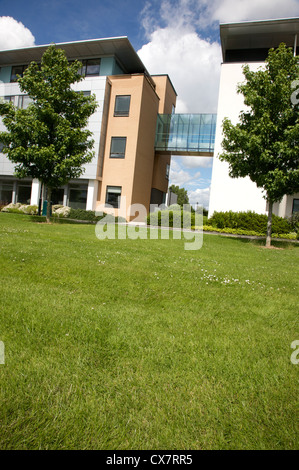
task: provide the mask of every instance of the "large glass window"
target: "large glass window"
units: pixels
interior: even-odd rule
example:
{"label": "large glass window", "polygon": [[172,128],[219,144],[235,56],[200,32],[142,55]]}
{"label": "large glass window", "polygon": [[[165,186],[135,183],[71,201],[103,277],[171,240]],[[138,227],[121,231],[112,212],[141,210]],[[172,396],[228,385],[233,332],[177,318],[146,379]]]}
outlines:
{"label": "large glass window", "polygon": [[119,208],[120,206],[120,202],[121,192],[122,188],[118,186],[107,186],[106,193],[106,199],[105,201],[106,205],[109,205],[115,208]]}
{"label": "large glass window", "polygon": [[126,137],[112,137],[111,139],[110,158],[125,158],[126,142]]}
{"label": "large glass window", "polygon": [[17,201],[18,202],[24,204],[30,204],[31,196],[31,184],[21,184],[23,185],[18,184]]}
{"label": "large glass window", "polygon": [[82,66],[82,67],[79,71],[80,74],[86,76],[98,76],[100,73],[100,58],[95,58],[97,59],[89,59],[81,60]]}
{"label": "large glass window", "polygon": [[18,98],[18,108],[26,109],[28,106],[32,101],[32,99],[27,95],[20,95]]}
{"label": "large glass window", "polygon": [[53,205],[57,205],[58,204],[63,205],[64,190],[63,188],[59,188],[57,189],[53,189],[51,195],[51,200]]}
{"label": "large glass window", "polygon": [[11,77],[10,81],[12,82],[16,82],[18,78],[17,75],[20,75],[22,77],[24,72],[27,67],[27,65],[19,65],[17,66],[13,66],[12,69],[11,73]]}
{"label": "large glass window", "polygon": [[12,202],[12,196],[13,188],[13,184],[8,182],[3,181],[1,182],[0,180],[0,204],[8,204]]}
{"label": "large glass window", "polygon": [[4,96],[4,100],[7,102],[12,102],[14,104],[15,97],[14,95],[10,95],[8,96]]}
{"label": "large glass window", "polygon": [[131,96],[129,95],[117,95],[115,99],[115,103],[114,116],[120,116],[124,117],[125,116],[129,116],[130,102]]}
{"label": "large glass window", "polygon": [[299,199],[293,199],[293,213],[298,212],[299,212]]}
{"label": "large glass window", "polygon": [[75,209],[86,209],[87,195],[87,184],[70,184],[69,187],[69,206]]}

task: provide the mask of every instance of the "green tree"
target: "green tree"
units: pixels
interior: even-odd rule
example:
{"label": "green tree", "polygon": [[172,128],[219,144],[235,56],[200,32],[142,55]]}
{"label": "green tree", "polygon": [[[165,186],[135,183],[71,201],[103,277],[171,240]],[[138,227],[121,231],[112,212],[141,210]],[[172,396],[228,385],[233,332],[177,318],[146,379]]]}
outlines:
{"label": "green tree", "polygon": [[0,140],[4,145],[3,152],[15,165],[15,175],[20,178],[27,177],[38,178],[47,189],[47,221],[50,221],[50,203],[52,190],[66,184],[70,179],[79,177],[85,170],[81,167],[92,160],[93,156],[92,150],[94,142],[91,138],[92,134],[86,127],[90,116],[95,112],[97,105],[94,96],[84,96],[82,92],[78,93],[71,89],[71,85],[84,79],[79,73],[80,61],[69,63],[64,51],[52,44],[43,55],[40,66],[33,61],[25,71],[23,77],[19,77],[18,81],[21,91],[27,94],[32,100],[27,109],[17,109],[10,103],[0,103],[0,114],[7,130],[0,133]]}
{"label": "green tree", "polygon": [[239,84],[237,91],[244,95],[244,103],[248,108],[239,115],[240,122],[234,125],[226,118],[223,122],[224,139],[222,144],[224,151],[220,156],[220,160],[229,162],[229,173],[232,178],[249,176],[259,188],[263,188],[268,205],[268,220],[266,246],[271,246],[272,220],[273,202],[279,202],[285,194],[293,194],[299,190],[299,154],[298,150],[299,132],[298,105],[294,104],[292,97],[294,93],[294,84],[298,78],[298,72],[299,58],[293,56],[293,51],[282,43],[276,50],[270,49],[265,66],[256,72],[251,72],[248,65],[243,67],[243,72],[246,80],[243,84]]}
{"label": "green tree", "polygon": [[171,185],[169,188],[169,190],[178,196],[177,203],[178,204],[181,206],[182,206],[185,204],[189,204],[189,200],[187,192],[188,191],[183,188],[179,188],[179,186]]}

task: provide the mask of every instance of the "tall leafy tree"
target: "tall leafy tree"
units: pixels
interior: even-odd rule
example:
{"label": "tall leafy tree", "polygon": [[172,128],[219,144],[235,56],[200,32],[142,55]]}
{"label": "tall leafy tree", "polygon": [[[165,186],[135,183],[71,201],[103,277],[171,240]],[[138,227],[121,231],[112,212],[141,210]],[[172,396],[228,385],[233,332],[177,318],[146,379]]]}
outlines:
{"label": "tall leafy tree", "polygon": [[178,196],[177,201],[177,205],[178,203],[181,207],[182,206],[189,203],[189,198],[187,192],[188,191],[183,188],[179,188],[181,187],[175,185],[171,185],[169,188],[169,190]]}
{"label": "tall leafy tree", "polygon": [[263,188],[268,205],[268,220],[266,246],[271,246],[272,218],[273,202],[279,202],[285,194],[291,195],[299,190],[299,107],[294,101],[294,85],[299,77],[299,57],[294,57],[292,49],[282,43],[277,49],[270,49],[265,67],[255,72],[250,71],[248,64],[242,68],[246,81],[238,86],[237,91],[243,95],[247,109],[241,112],[239,117],[240,121],[234,126],[227,117],[223,122],[223,131],[224,137],[222,145],[224,152],[219,156],[220,160],[229,162],[229,175],[234,178],[248,176],[259,188]]}
{"label": "tall leafy tree", "polygon": [[69,63],[64,51],[52,44],[43,55],[40,66],[33,61],[25,71],[23,77],[19,77],[18,81],[21,91],[29,95],[32,101],[26,109],[17,109],[10,103],[0,103],[0,114],[7,130],[0,133],[0,140],[4,145],[3,152],[15,165],[15,175],[20,178],[27,177],[37,178],[46,186],[48,203],[47,212],[47,221],[50,221],[50,203],[52,190],[66,184],[70,179],[79,177],[85,170],[81,167],[92,160],[93,156],[92,150],[94,142],[91,138],[92,134],[86,127],[90,116],[95,112],[97,105],[94,96],[85,96],[82,92],[78,93],[71,89],[71,85],[81,81],[84,77],[80,75],[79,70],[82,65],[79,61]]}

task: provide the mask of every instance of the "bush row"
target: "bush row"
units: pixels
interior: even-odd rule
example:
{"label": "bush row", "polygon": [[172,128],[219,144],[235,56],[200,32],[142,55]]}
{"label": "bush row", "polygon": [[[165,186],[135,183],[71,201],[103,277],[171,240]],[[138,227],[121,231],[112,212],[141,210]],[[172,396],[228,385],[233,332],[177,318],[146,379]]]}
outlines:
{"label": "bush row", "polygon": [[[189,212],[181,210],[161,210],[163,211],[158,211],[150,213],[147,217],[146,221],[148,225],[163,227],[188,228],[191,228],[191,226],[195,225],[196,220],[196,216],[194,212]],[[203,223],[207,223],[207,217],[203,215]]]}
{"label": "bush row", "polygon": [[[203,225],[203,227],[201,227],[192,226],[192,229],[197,229],[201,228],[204,230],[202,231],[211,232],[215,232],[222,233],[239,235],[254,236],[265,237],[265,234],[263,233],[251,230],[238,229],[228,228],[222,228],[222,229],[214,227],[210,225]],[[288,239],[292,240],[299,239],[299,233],[293,232],[289,233],[283,234],[276,233],[272,233],[272,237],[275,238],[279,238]]]}
{"label": "bush row", "polygon": [[24,214],[33,215],[37,214],[38,210],[38,206],[36,205],[26,205],[19,203],[13,204],[15,203],[10,203],[2,208],[0,212],[17,213]]}
{"label": "bush row", "polygon": [[[221,229],[225,228],[238,229],[253,231],[260,233],[264,235],[267,231],[267,222],[268,218],[267,215],[258,214],[250,211],[246,212],[234,212],[231,211],[227,212],[215,212],[212,217],[208,220],[208,224],[214,227]],[[283,218],[273,215],[272,220],[272,233],[286,234],[292,231],[292,226],[290,222]]]}

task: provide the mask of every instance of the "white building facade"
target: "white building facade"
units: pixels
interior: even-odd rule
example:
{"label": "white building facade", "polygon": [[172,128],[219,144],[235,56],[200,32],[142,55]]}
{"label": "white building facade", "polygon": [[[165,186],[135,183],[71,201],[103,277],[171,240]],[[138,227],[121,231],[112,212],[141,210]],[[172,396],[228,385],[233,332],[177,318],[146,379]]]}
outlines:
{"label": "white building facade", "polygon": [[[240,112],[245,109],[243,96],[236,92],[238,84],[244,82],[242,67],[247,64],[253,72],[262,67],[271,47],[278,47],[281,41],[294,48],[294,54],[298,55],[299,19],[288,19],[226,24],[220,25],[220,31],[223,59],[221,70],[217,117],[216,132],[209,209],[209,218],[216,211],[230,211],[237,212],[250,210],[262,214],[267,214],[267,205],[263,195],[263,191],[252,182],[249,177],[243,178],[230,178],[229,173],[229,167],[228,163],[220,161],[218,157],[222,150],[223,135],[222,130],[222,122],[225,117],[229,118],[233,124],[237,124]],[[290,217],[293,212],[299,211],[299,193],[293,195],[285,196],[281,202],[274,204],[273,212],[282,217]]]}

